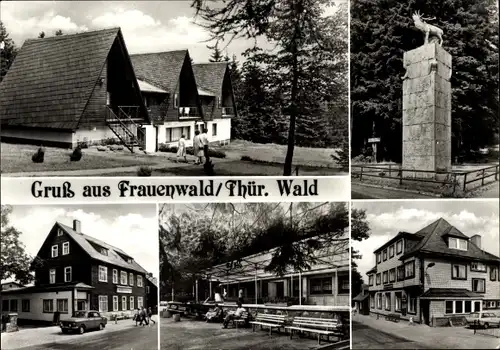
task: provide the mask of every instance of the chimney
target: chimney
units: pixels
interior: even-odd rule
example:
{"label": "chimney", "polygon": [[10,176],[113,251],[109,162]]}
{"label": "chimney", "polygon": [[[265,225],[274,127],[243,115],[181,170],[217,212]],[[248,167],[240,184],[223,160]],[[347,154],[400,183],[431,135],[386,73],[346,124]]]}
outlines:
{"label": "chimney", "polygon": [[471,242],[473,243],[481,249],[482,249],[481,244],[481,235],[475,234],[477,235],[472,236],[471,238]]}
{"label": "chimney", "polygon": [[78,233],[81,233],[81,223],[80,221],[75,219],[74,221],[73,219],[73,230]]}

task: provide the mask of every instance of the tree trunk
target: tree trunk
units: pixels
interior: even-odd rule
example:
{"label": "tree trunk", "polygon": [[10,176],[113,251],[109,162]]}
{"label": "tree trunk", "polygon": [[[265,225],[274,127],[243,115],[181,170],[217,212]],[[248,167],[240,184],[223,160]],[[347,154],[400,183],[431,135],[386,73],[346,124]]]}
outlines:
{"label": "tree trunk", "polygon": [[287,153],[285,159],[283,176],[292,176],[292,165],[294,148],[295,140],[295,132],[297,112],[296,104],[296,100],[298,91],[298,59],[297,40],[300,30],[300,13],[296,13],[295,29],[294,36],[291,49],[292,57],[292,75],[291,98],[290,108],[289,112],[290,116],[289,129],[287,147]]}

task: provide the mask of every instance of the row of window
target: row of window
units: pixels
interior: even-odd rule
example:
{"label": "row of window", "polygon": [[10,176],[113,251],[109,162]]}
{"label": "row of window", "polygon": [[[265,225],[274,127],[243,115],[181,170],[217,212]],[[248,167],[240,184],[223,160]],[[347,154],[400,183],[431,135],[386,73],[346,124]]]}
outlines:
{"label": "row of window", "polygon": [[[127,271],[120,271],[120,279],[119,281],[118,270],[113,268],[112,275],[112,280],[114,284],[118,284],[125,285],[134,286],[134,274],[132,273],[127,274]],[[98,278],[99,282],[108,282],[108,268],[105,266],[99,265],[98,270],[99,268]],[[140,275],[136,275],[136,287],[143,287],[143,277]]]}
{"label": "row of window", "polygon": [[[119,305],[120,298],[116,295],[112,297],[112,310],[109,310],[108,303],[108,299],[109,299],[107,295],[101,295],[97,298],[99,298],[99,312],[118,311],[122,311],[133,310],[137,308],[142,308],[144,305],[143,297],[137,297],[137,306],[135,303],[135,299],[136,297],[132,296],[128,297],[126,296],[121,296],[121,305]],[[128,304],[127,302],[128,299]]]}
{"label": "row of window", "polygon": [[[16,299],[12,299],[10,300],[2,300],[2,311],[5,311],[18,312],[18,300]],[[21,301],[21,311],[24,312],[30,312],[30,300],[28,299],[24,299],[22,300]]]}
{"label": "row of window", "polygon": [[391,245],[387,248],[382,251],[384,252],[379,252],[376,254],[376,258],[377,264],[381,263],[383,261],[381,260],[386,261],[389,257],[389,259],[395,256],[396,253],[396,255],[400,255],[403,251],[403,240],[399,240],[394,244]]}
{"label": "row of window", "polygon": [[394,305],[393,305],[391,296],[391,292],[381,292],[374,295],[370,295],[370,307],[374,310],[376,302],[376,308],[380,310],[385,309],[383,310],[390,311],[401,312],[403,307],[407,308],[407,313],[416,314],[417,299],[409,294],[407,294],[407,301],[405,306],[403,303],[402,292],[395,292],[394,295]]}
{"label": "row of window", "polygon": [[[70,242],[68,241],[62,243],[62,255],[66,255],[70,254]],[[57,243],[56,245],[52,245],[51,250],[51,257],[54,258],[58,257],[59,255],[59,246]]]}
{"label": "row of window", "polygon": [[[452,279],[459,280],[467,280],[467,264],[452,264]],[[472,262],[470,265],[470,270],[474,272],[480,272],[487,273],[487,267],[485,264],[478,262]],[[489,268],[490,270],[489,277],[491,281],[495,281],[500,279],[498,275],[498,266],[490,266]]]}
{"label": "row of window", "polygon": [[[64,267],[64,282],[71,282],[72,280],[72,267],[70,266],[66,267]],[[56,269],[50,269],[49,272],[49,283],[51,284],[55,284],[56,282]]]}
{"label": "row of window", "polygon": [[[45,313],[51,313],[55,311],[62,313],[68,313],[68,299],[56,299],[56,309],[54,309],[54,299],[42,299],[42,311]],[[2,311],[18,312],[18,299],[12,299],[10,300],[2,300]],[[21,299],[21,312],[31,312],[30,301],[29,299]]]}
{"label": "row of window", "polygon": [[[323,278],[310,278],[310,294],[333,294],[333,288],[332,277],[327,277]],[[350,289],[349,286],[349,276],[338,276],[338,294],[349,294]],[[294,287],[298,292],[298,283]]]}
{"label": "row of window", "polygon": [[[174,108],[178,108],[179,106],[180,96],[179,98],[179,93],[175,93],[174,95],[173,104]],[[217,97],[217,104],[218,108],[221,108],[222,104],[221,101],[221,97]]]}
{"label": "row of window", "polygon": [[[411,279],[415,277],[415,261],[413,260],[402,265],[396,268],[393,268],[387,271],[381,272],[382,273],[377,273],[375,277],[376,279],[375,281],[376,285],[392,283],[405,280],[407,279]],[[369,275],[369,285],[372,286],[374,285],[374,275]]]}
{"label": "row of window", "polygon": [[447,300],[445,303],[445,314],[461,314],[481,311],[481,307],[482,301],[460,300],[452,300],[454,301]]}

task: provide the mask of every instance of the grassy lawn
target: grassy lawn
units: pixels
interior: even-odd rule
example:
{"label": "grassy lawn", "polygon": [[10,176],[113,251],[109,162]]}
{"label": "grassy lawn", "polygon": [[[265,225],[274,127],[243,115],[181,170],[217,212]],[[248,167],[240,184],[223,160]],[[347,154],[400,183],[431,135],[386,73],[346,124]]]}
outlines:
{"label": "grassy lawn", "polygon": [[47,171],[57,171],[87,169],[113,168],[118,167],[137,166],[151,164],[155,164],[159,161],[157,157],[149,156],[142,154],[132,154],[128,150],[112,152],[113,151],[100,152],[95,149],[84,149],[82,159],[78,162],[70,162],[69,157],[72,151],[64,149],[49,147],[45,147],[45,157],[43,163],[33,163],[31,159],[32,155],[37,151],[38,147],[31,145],[9,144],[1,143],[1,169],[2,173],[32,172]]}
{"label": "grassy lawn", "polygon": [[[200,321],[192,321],[185,318],[178,322],[173,322],[172,319],[161,318],[160,343],[160,349],[176,350],[185,349],[223,349],[246,350],[256,349],[265,350],[300,350],[315,349],[317,346],[317,340],[313,338],[300,338],[297,334],[291,341],[288,335],[282,333],[273,332],[273,336],[269,336],[269,332],[264,330],[253,332],[251,328],[235,328],[222,329],[221,324],[207,323]],[[326,345],[326,340],[321,343]]]}

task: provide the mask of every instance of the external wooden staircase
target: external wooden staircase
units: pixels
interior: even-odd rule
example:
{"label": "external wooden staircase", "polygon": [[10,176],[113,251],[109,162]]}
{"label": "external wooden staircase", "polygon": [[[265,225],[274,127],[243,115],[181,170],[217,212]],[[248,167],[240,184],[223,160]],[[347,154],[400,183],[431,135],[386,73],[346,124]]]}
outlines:
{"label": "external wooden staircase", "polygon": [[134,118],[130,115],[135,111],[137,114],[138,107],[132,107],[120,106],[113,108],[107,105],[107,111],[106,122],[108,126],[123,144],[126,147],[133,153],[138,149],[145,153],[145,134],[142,128],[141,118]]}

